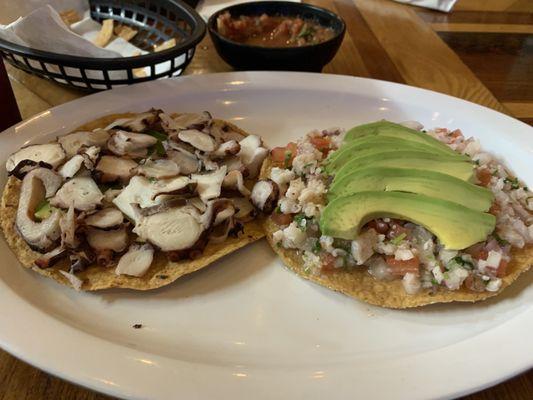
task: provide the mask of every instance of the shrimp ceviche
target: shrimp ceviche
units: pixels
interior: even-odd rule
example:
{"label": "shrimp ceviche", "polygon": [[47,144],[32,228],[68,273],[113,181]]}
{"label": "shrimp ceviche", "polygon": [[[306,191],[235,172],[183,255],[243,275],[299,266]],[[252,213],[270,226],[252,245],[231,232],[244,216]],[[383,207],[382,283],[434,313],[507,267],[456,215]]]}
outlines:
{"label": "shrimp ceviche", "polygon": [[[303,276],[336,290],[365,299],[365,293],[371,285],[381,300],[368,301],[394,307],[408,306],[409,301],[416,305],[455,300],[474,301],[497,293],[531,264],[528,250],[533,241],[533,193],[496,158],[482,149],[478,139],[465,137],[461,131],[438,128],[426,131],[417,123],[394,124],[385,120],[358,126],[346,132],[340,129],[314,130],[298,141],[273,149],[263,167],[261,180],[256,183],[251,197],[256,207],[271,214],[266,224],[269,241],[286,263]],[[391,304],[386,299],[391,287],[402,300],[402,304]]]}

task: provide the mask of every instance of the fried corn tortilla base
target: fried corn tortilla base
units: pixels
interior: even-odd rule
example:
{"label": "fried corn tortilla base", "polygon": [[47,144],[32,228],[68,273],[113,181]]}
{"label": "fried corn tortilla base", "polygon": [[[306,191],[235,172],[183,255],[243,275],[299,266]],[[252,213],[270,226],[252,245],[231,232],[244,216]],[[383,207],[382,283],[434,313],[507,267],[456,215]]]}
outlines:
{"label": "fried corn tortilla base", "polygon": [[[355,267],[348,270],[341,269],[329,274],[314,275],[305,272],[301,255],[295,250],[280,248],[273,243],[272,234],[280,228],[268,218],[264,222],[264,226],[266,237],[270,245],[288,268],[303,278],[314,282],[333,290],[374,305],[390,308],[403,309],[438,303],[459,302],[474,302],[486,299],[497,295],[516,280],[519,275],[527,271],[533,263],[533,244],[521,249],[513,249],[511,254],[512,258],[507,267],[507,274],[502,280],[502,288],[496,292],[475,292],[462,288],[453,292],[440,287],[435,293],[428,289],[423,289],[419,293],[412,295],[407,294],[404,289],[401,280],[387,281],[381,281],[374,278],[367,272],[366,268]],[[262,166],[260,178],[268,178],[273,165],[270,159],[266,159]]]}
{"label": "fried corn tortilla base", "polygon": [[[171,262],[162,252],[156,252],[153,263],[145,275],[141,277],[134,277],[115,274],[115,266],[103,267],[96,265],[89,266],[86,270],[76,275],[84,282],[80,290],[92,291],[113,288],[125,288],[139,290],[149,290],[168,285],[182,276],[206,267],[222,257],[263,237],[262,221],[254,220],[244,224],[244,229],[237,238],[229,237],[223,243],[215,243],[209,242],[203,252],[201,257],[193,260],[184,260],[177,262]],[[35,266],[34,261],[42,255],[30,249],[29,247],[16,230],[15,224],[21,181],[10,176],[4,189],[0,206],[0,225],[9,246],[23,266],[31,269],[64,285],[71,286],[69,282],[59,271],[61,270],[68,271],[68,260],[63,260],[52,267],[47,269],[41,269]],[[98,128],[103,128],[117,119],[134,116],[133,112],[109,115],[88,123],[72,131],[91,130]],[[234,130],[245,135],[248,134],[232,124],[225,121],[215,120],[214,124],[228,125]]]}

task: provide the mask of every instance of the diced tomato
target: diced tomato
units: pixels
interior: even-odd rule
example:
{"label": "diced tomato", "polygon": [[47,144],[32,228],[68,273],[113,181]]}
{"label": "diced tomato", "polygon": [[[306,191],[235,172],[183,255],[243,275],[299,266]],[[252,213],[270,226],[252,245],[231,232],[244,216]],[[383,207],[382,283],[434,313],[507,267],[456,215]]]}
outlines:
{"label": "diced tomato", "polygon": [[486,260],[488,257],[488,251],[485,249],[481,249],[471,253],[471,254],[474,259],[481,260]]}
{"label": "diced tomato", "polygon": [[274,163],[284,165],[285,167],[289,167],[292,165],[292,161],[296,155],[297,151],[297,146],[295,142],[290,142],[284,147],[276,147],[271,150],[271,158]]}
{"label": "diced tomato", "polygon": [[271,218],[274,223],[281,226],[284,225],[288,225],[293,221],[294,215],[292,214],[284,214],[276,211],[272,213]]}
{"label": "diced tomato", "polygon": [[396,260],[394,256],[386,256],[386,263],[389,265],[391,274],[397,277],[402,277],[408,273],[413,273],[417,275],[419,274],[419,268],[420,262],[418,257],[416,256],[409,260]]}
{"label": "diced tomato", "polygon": [[508,263],[509,262],[503,259],[502,259],[497,269],[496,270],[496,275],[498,278],[502,278],[505,277],[507,269]]}
{"label": "diced tomato", "polygon": [[482,292],[486,290],[486,286],[481,277],[471,274],[470,273],[466,279],[465,278],[464,284],[466,288],[472,291],[478,292]]}
{"label": "diced tomato", "polygon": [[321,257],[322,265],[321,271],[325,273],[330,273],[334,271],[336,269],[335,264],[336,258],[332,255],[330,253],[326,253]]}
{"label": "diced tomato", "polygon": [[487,168],[477,169],[477,174],[476,174],[479,181],[483,186],[487,186],[490,184],[492,175],[490,171]]}
{"label": "diced tomato", "polygon": [[452,138],[451,142],[453,143],[454,142],[459,138],[463,137],[463,135],[460,129],[457,129],[453,131],[448,135]]}
{"label": "diced tomato", "polygon": [[329,137],[325,137],[315,136],[316,137],[311,137],[310,141],[316,149],[320,151],[324,154],[325,154],[329,151],[331,143],[331,141]]}
{"label": "diced tomato", "polygon": [[495,201],[496,202],[493,202],[489,210],[489,213],[496,216],[498,214],[501,212],[501,208],[499,204]]}

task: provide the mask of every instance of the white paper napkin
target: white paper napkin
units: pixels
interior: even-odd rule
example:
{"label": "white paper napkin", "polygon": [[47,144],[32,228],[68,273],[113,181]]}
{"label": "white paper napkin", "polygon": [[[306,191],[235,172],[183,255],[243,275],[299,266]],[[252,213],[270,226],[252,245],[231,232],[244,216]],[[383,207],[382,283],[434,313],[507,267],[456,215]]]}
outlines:
{"label": "white paper napkin", "polygon": [[416,6],[428,8],[437,10],[445,12],[450,12],[457,0],[394,0],[394,1],[402,3],[410,4]]}
{"label": "white paper napkin", "polygon": [[[251,0],[200,0],[196,9],[201,16],[206,20],[213,14],[218,11],[229,6],[239,4],[250,1]],[[301,2],[301,0],[288,0],[286,1]]]}
{"label": "white paper napkin", "polygon": [[95,45],[90,41],[71,31],[65,24],[57,12],[49,4],[36,9],[24,17],[20,17],[15,21],[8,25],[0,25],[0,38],[21,45],[40,50],[85,57],[118,57],[122,56],[118,52],[101,48]]}

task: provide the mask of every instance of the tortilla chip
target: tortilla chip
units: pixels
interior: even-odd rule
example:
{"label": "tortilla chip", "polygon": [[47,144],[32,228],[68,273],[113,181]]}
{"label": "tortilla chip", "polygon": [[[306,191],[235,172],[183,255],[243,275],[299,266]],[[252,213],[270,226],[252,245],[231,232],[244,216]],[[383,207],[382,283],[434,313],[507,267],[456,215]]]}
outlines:
{"label": "tortilla chip", "polygon": [[177,45],[175,44],[177,43],[175,38],[172,38],[168,40],[160,44],[161,45],[154,46],[154,52],[158,52],[169,49]]}
{"label": "tortilla chip", "polygon": [[[303,278],[314,282],[333,290],[374,305],[390,308],[410,308],[437,303],[460,302],[474,302],[486,299],[497,295],[516,280],[519,275],[527,271],[533,263],[533,245],[529,245],[521,249],[512,249],[511,260],[507,267],[507,274],[502,280],[502,285],[500,290],[496,292],[473,292],[463,287],[455,291],[439,288],[435,291],[428,289],[422,289],[419,293],[412,295],[407,294],[404,289],[401,280],[387,281],[380,281],[370,275],[365,267],[356,267],[349,269],[341,269],[329,274],[313,275],[304,271],[302,256],[297,251],[278,247],[273,243],[272,234],[280,228],[268,218],[264,222],[264,226],[266,237],[270,245],[288,268]],[[273,165],[269,158],[263,164],[261,171],[260,178],[268,178]]]}
{"label": "tortilla chip", "polygon": [[60,16],[63,21],[66,25],[70,27],[70,25],[81,20],[82,19],[78,12],[76,10],[72,9],[68,9],[59,13]]}
{"label": "tortilla chip", "polygon": [[96,38],[94,39],[93,43],[97,46],[101,47],[105,47],[109,42],[111,39],[113,34],[113,30],[114,20],[112,19],[107,19],[102,22],[102,27]]}
{"label": "tortilla chip", "polygon": [[[92,265],[82,272],[75,275],[83,281],[82,290],[90,291],[113,288],[125,288],[139,290],[146,290],[158,288],[169,284],[182,276],[198,270],[207,266],[226,255],[263,237],[262,221],[254,220],[244,224],[243,231],[236,237],[228,237],[223,243],[215,243],[209,242],[199,258],[192,260],[184,260],[177,262],[171,262],[162,252],[156,252],[153,262],[146,274],[141,277],[135,277],[114,274],[116,265],[106,267]],[[64,285],[71,286],[70,282],[59,271],[69,271],[68,260],[63,260],[48,269],[42,269],[35,266],[34,261],[42,255],[32,250],[17,232],[15,226],[16,211],[18,204],[21,181],[10,176],[5,187],[0,205],[0,225],[9,246],[17,258],[24,267],[32,269],[41,275],[49,277]],[[117,119],[135,116],[135,113],[125,113],[105,116],[82,126],[73,131],[87,131],[105,127]],[[244,135],[248,134],[232,124],[216,119],[213,123],[230,125],[234,129]]]}
{"label": "tortilla chip", "polygon": [[125,25],[117,25],[114,29],[114,34],[129,42],[138,32],[137,30],[129,26]]}

